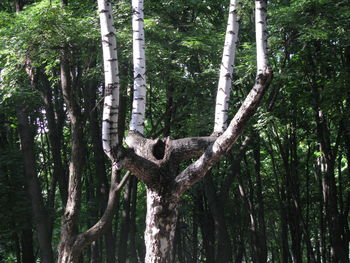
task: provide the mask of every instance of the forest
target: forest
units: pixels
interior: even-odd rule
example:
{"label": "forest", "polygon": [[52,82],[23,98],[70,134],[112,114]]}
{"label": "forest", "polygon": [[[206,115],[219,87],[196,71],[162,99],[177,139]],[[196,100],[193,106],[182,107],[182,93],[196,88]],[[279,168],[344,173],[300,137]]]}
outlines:
{"label": "forest", "polygon": [[350,0],[25,0],[0,0],[0,263],[176,263],[241,263],[245,262],[318,263],[350,263]]}

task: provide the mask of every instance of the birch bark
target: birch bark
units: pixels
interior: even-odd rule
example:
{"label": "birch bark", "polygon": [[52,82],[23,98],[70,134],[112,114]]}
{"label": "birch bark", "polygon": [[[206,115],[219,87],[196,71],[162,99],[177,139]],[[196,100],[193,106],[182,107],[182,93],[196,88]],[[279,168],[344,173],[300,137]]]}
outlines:
{"label": "birch bark", "polygon": [[145,262],[150,263],[164,263],[173,262],[173,244],[175,233],[176,223],[178,214],[177,209],[178,200],[173,198],[171,195],[163,195],[154,190],[147,188],[147,211],[146,222],[145,239],[146,251]]}
{"label": "birch bark", "polygon": [[237,12],[237,6],[238,0],[231,0],[230,2],[228,22],[226,31],[224,47],[221,65],[220,70],[220,74],[217,93],[216,101],[215,116],[214,133],[218,134],[222,134],[226,130],[227,126],[228,112],[228,104],[230,97],[230,92],[232,85],[232,80],[235,55],[238,38],[239,25],[238,21]]}
{"label": "birch bark", "polygon": [[105,81],[105,91],[102,128],[102,138],[103,148],[107,156],[111,159],[113,159],[111,151],[118,143],[118,138],[117,134],[118,128],[119,93],[120,88],[119,79],[119,73],[117,53],[116,32],[113,20],[112,7],[110,2],[105,0],[98,0],[98,6],[100,21],[102,44]]}
{"label": "birch bark", "polygon": [[267,68],[268,68],[267,45],[267,28],[266,21],[267,1],[265,0],[256,0],[255,3],[255,19],[256,37],[256,41],[257,63],[257,74],[264,74]]}
{"label": "birch bark", "polygon": [[265,92],[271,81],[272,75],[272,69],[268,66],[267,53],[267,33],[266,22],[267,0],[255,0],[256,11],[255,14],[257,23],[256,24],[257,65],[258,72],[254,86],[249,93],[238,111],[223,134],[217,138],[215,142],[207,148],[203,155],[196,161],[190,165],[177,176],[175,180],[177,187],[177,195],[180,196],[195,183],[202,179],[210,168],[224,155],[229,151],[233,144],[240,136],[246,124],[257,108]]}
{"label": "birch bark", "polygon": [[144,129],[145,112],[146,94],[146,80],[145,51],[144,28],[144,13],[143,0],[132,0],[133,18],[132,17],[133,39],[133,53],[134,75],[134,87],[133,89],[134,93],[132,110],[132,114],[130,126],[130,130],[136,131],[143,135]]}

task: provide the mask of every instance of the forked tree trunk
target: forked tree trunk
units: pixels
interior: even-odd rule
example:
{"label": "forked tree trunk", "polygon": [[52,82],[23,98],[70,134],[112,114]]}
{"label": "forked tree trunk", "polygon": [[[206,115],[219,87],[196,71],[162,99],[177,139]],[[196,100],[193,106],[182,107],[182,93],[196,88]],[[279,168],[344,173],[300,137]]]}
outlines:
{"label": "forked tree trunk", "polygon": [[146,253],[145,262],[154,263],[169,263],[173,262],[173,244],[178,213],[178,199],[166,193],[160,193],[149,188],[147,190],[147,207],[146,226],[145,235]]}
{"label": "forked tree trunk", "polygon": [[[151,140],[144,137],[143,132],[146,88],[145,79],[143,17],[143,0],[132,0],[133,5],[134,83],[134,92],[132,118],[128,135],[125,140],[129,148],[124,148],[122,144],[117,145],[116,135],[118,126],[115,117],[118,113],[118,99],[117,92],[118,88],[117,81],[107,82],[111,72],[105,69],[106,87],[110,93],[106,93],[103,122],[103,136],[104,150],[118,169],[127,169],[147,185],[147,213],[145,239],[146,245],[146,263],[173,262],[173,246],[177,217],[177,205],[181,195],[197,182],[202,179],[218,160],[227,153],[241,134],[246,124],[257,108],[271,80],[272,72],[267,60],[266,21],[266,0],[255,0],[256,5],[257,77],[253,88],[226,129],[225,115],[219,129],[214,131],[214,135],[210,137],[187,138],[176,140],[168,138]],[[111,54],[115,33],[114,29],[107,29],[111,24],[111,10],[110,3],[105,0],[98,0],[100,9],[101,25],[103,42],[108,44],[103,49],[105,66],[112,61],[117,61],[116,53]],[[201,156],[200,158],[178,174],[179,165],[182,161]],[[230,11],[231,25],[236,24],[237,20],[231,18],[237,13],[232,7],[237,1],[232,0]],[[237,31],[234,29],[226,31],[226,35],[232,35]],[[221,115],[227,113],[227,106],[219,111]],[[220,105],[221,94],[217,99],[217,105]],[[110,13],[109,18],[105,19],[103,15]],[[228,67],[232,67],[232,62],[228,61]],[[115,105],[108,103],[108,99],[114,103]],[[229,95],[226,90],[224,97]],[[226,78],[225,84],[231,78]],[[235,40],[229,42],[234,44]],[[234,52],[234,48],[230,50]]]}

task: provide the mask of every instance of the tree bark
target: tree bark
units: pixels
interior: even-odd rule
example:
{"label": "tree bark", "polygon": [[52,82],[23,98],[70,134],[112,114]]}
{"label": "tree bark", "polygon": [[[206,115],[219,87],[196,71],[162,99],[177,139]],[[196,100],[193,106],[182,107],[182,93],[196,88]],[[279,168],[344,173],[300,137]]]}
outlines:
{"label": "tree bark", "polygon": [[133,18],[132,17],[133,37],[133,53],[134,75],[133,100],[132,113],[130,125],[130,130],[140,132],[138,133],[143,134],[144,130],[145,111],[146,99],[146,75],[145,52],[144,25],[144,11],[143,0],[132,0]]}
{"label": "tree bark", "polygon": [[100,18],[101,36],[102,40],[103,58],[105,81],[105,92],[102,122],[102,140],[103,148],[108,157],[113,161],[112,151],[118,144],[118,126],[119,104],[119,93],[120,89],[119,76],[119,72],[116,37],[116,31],[114,25],[112,7],[110,2],[106,0],[98,0],[98,7]]}
{"label": "tree bark", "polygon": [[49,140],[50,142],[54,168],[53,171],[53,175],[56,179],[58,183],[62,202],[64,207],[66,205],[68,193],[68,184],[64,167],[61,155],[61,140],[63,132],[63,127],[58,124],[55,119],[55,113],[53,105],[51,88],[48,81],[46,76],[44,74],[40,74],[44,86],[38,88],[41,93],[45,104],[45,109],[47,121],[49,132]]}
{"label": "tree bark", "polygon": [[214,133],[221,134],[225,131],[227,127],[228,113],[228,105],[233,78],[233,69],[238,38],[239,24],[238,22],[237,9],[238,0],[230,0],[229,13],[225,38],[224,48],[222,58],[218,88],[216,100],[215,117]]}
{"label": "tree bark", "polygon": [[178,199],[175,198],[167,193],[163,194],[149,188],[147,190],[147,209],[146,224],[145,237],[146,251],[145,262],[150,263],[169,263],[173,262],[173,242],[175,234],[176,223],[178,214]]}
{"label": "tree bark", "polygon": [[17,13],[23,10],[23,8],[24,4],[23,4],[22,0],[15,0],[15,9]]}

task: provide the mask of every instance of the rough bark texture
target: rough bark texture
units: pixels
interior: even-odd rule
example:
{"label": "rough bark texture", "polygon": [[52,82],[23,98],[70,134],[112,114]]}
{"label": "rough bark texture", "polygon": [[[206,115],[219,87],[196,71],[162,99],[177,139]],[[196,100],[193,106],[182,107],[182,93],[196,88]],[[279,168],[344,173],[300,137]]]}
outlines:
{"label": "rough bark texture", "polygon": [[149,188],[147,190],[147,209],[146,224],[145,237],[146,251],[145,262],[160,263],[168,263],[173,262],[173,246],[172,242],[174,241],[175,232],[177,217],[177,208],[178,200],[168,193],[162,194]]}

